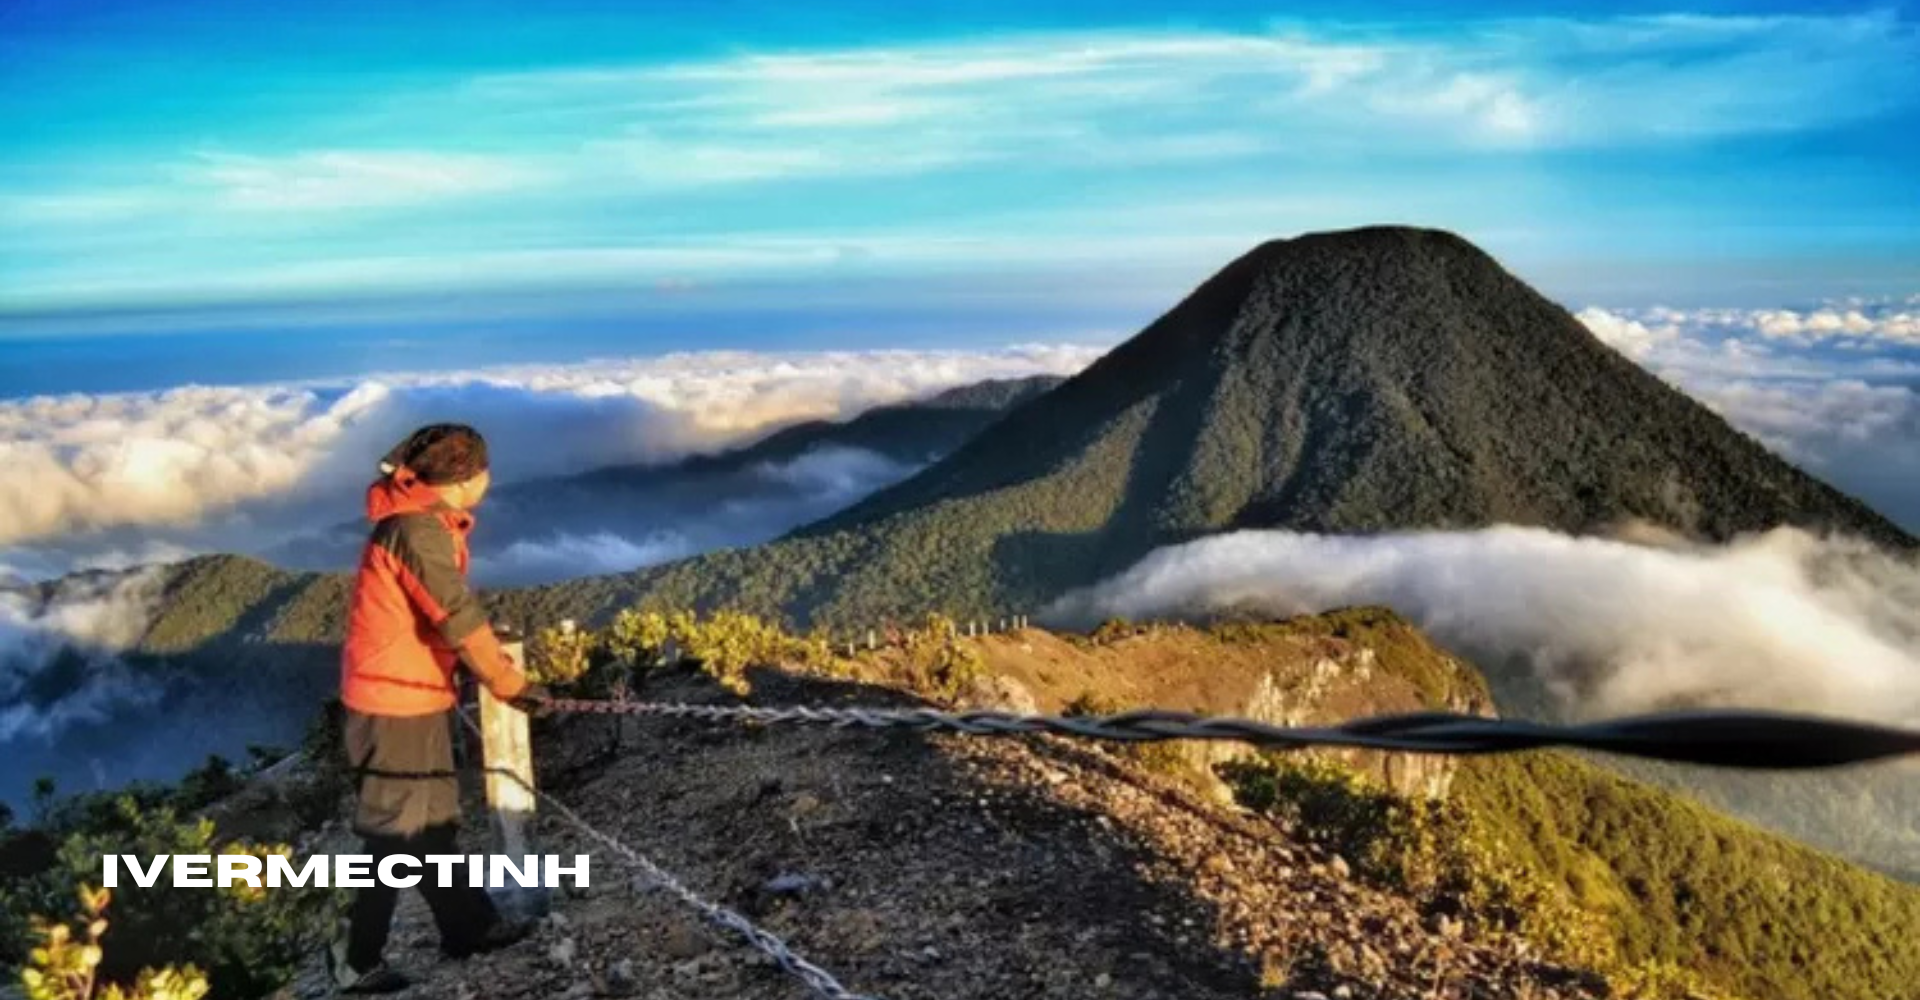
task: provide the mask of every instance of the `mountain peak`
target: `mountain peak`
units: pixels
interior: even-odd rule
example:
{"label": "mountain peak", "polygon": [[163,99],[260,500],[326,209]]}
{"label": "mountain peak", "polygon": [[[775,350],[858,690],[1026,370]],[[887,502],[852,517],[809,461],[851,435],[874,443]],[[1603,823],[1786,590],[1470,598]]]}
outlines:
{"label": "mountain peak", "polygon": [[[965,613],[1027,612],[1064,591],[1122,570],[1154,548],[1215,531],[1254,527],[1333,533],[1465,528],[1510,523],[1588,534],[1631,521],[1710,541],[1785,525],[1846,533],[1905,549],[1915,540],[1872,510],[1791,465],[1594,337],[1583,324],[1456,233],[1380,225],[1263,243],[1230,263],[1144,330],[1065,383],[1017,408],[938,464],[764,551],[721,556],[668,570],[657,581],[677,595],[680,576],[700,577],[693,596],[708,602],[747,592],[763,595],[765,611],[865,618],[938,606]],[[790,555],[806,573],[781,580]]]}

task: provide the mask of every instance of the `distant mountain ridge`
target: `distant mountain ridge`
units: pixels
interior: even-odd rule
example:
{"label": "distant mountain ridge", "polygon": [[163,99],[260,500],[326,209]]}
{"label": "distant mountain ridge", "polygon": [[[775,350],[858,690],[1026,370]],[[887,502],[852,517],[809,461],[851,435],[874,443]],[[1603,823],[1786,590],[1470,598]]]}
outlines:
{"label": "distant mountain ridge", "polygon": [[[893,483],[951,452],[1014,407],[1059,385],[1061,377],[1044,375],[967,384],[927,397],[872,408],[845,420],[812,420],[785,427],[749,444],[671,460],[609,466],[578,473],[501,484],[492,491],[482,513],[476,573],[483,585],[502,586],[553,579],[498,565],[519,548],[540,550],[564,535],[576,539],[617,538],[636,548],[650,543],[668,559],[716,547],[756,544],[828,513],[872,490]],[[261,556],[272,563],[301,569],[323,570],[352,565],[365,536],[365,525],[356,517],[281,544]],[[536,568],[577,575],[594,572],[593,566],[555,557]]]}

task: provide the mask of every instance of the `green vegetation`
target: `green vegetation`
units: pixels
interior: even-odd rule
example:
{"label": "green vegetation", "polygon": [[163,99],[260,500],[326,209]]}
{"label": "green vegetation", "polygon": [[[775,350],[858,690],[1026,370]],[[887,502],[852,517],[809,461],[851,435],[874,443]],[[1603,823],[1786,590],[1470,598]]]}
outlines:
{"label": "green vegetation", "polygon": [[[650,671],[681,661],[691,663],[728,690],[742,697],[750,692],[748,669],[757,666],[776,666],[830,676],[848,676],[856,662],[839,655],[824,633],[794,634],[772,622],[750,614],[724,611],[705,616],[683,611],[662,612],[629,609],[616,615],[605,629],[549,628],[536,635],[529,659],[530,677],[583,694],[622,695]],[[958,697],[987,672],[978,648],[964,638],[955,620],[934,613],[917,629],[895,630],[885,663],[890,679],[923,696],[950,701]]]}
{"label": "green vegetation", "polygon": [[81,910],[77,921],[82,930],[78,937],[67,922],[40,922],[35,929],[39,939],[20,975],[28,1000],[199,1000],[211,991],[204,974],[192,966],[141,969],[127,986],[101,980],[101,966],[106,962],[102,939],[110,925],[105,913],[111,892],[82,885],[79,891]]}
{"label": "green vegetation", "polygon": [[1920,982],[1920,952],[1913,930],[1920,927],[1920,891],[1713,812],[1689,799],[1630,781],[1584,761],[1561,754],[1469,761],[1455,779],[1454,794],[1461,805],[1489,823],[1512,856],[1568,888],[1585,905],[1606,915],[1626,956],[1681,965],[1746,996],[1797,999],[1898,996]]}
{"label": "green vegetation", "polygon": [[901,678],[910,689],[940,700],[953,701],[987,673],[987,667],[977,648],[963,639],[958,624],[950,617],[934,614],[927,616],[924,628],[909,631],[904,635],[905,673]]}
{"label": "green vegetation", "polygon": [[1401,799],[1340,766],[1312,758],[1270,758],[1221,768],[1244,805],[1284,817],[1346,859],[1359,876],[1411,892],[1436,911],[1461,914],[1486,931],[1520,933],[1562,959],[1606,972],[1625,996],[1731,995],[1784,1000],[1891,998],[1920,980],[1920,951],[1911,946],[1913,928],[1920,927],[1920,893],[1571,757],[1545,753],[1465,761],[1446,802]]}
{"label": "green vegetation", "polygon": [[[118,985],[141,997],[139,990],[188,989],[203,968],[215,1000],[261,997],[289,982],[303,959],[333,927],[341,896],[323,889],[273,891],[240,886],[224,889],[176,888],[165,878],[151,887],[125,886],[118,890],[112,933],[93,933],[97,914],[87,920],[86,944],[77,944],[61,922],[48,920],[43,914],[62,912],[72,887],[99,881],[102,854],[237,854],[293,856],[290,847],[220,839],[211,820],[182,818],[170,805],[146,805],[133,795],[85,800],[66,810],[59,823],[68,830],[47,869],[9,882],[0,892],[6,950],[0,961],[24,965],[23,979],[39,978],[39,988],[72,990],[83,971],[87,984]],[[96,910],[94,899],[82,888],[82,903]],[[182,964],[189,965],[168,979],[162,972]]]}
{"label": "green vegetation", "polygon": [[[249,774],[216,755],[173,786],[138,784],[118,792],[59,797],[49,780],[40,783],[33,826],[0,832],[0,968],[40,969],[44,988],[63,1000],[85,997],[81,984],[101,997],[120,995],[126,1000],[191,1000],[190,988],[203,975],[216,999],[265,996],[289,980],[301,959],[329,929],[342,897],[322,889],[271,892],[242,888],[218,890],[125,886],[116,891],[112,933],[93,932],[97,914],[82,921],[77,935],[49,915],[67,913],[79,885],[83,915],[107,903],[87,888],[101,879],[101,854],[292,854],[285,844],[257,843],[219,836],[213,821],[189,817],[241,789]],[[291,801],[303,823],[314,824],[336,814],[341,788],[337,775],[323,767],[323,775]],[[324,714],[307,738],[317,760],[328,760],[340,744],[336,721]],[[105,949],[101,954],[85,951],[90,943]],[[256,768],[274,755],[257,754]]]}

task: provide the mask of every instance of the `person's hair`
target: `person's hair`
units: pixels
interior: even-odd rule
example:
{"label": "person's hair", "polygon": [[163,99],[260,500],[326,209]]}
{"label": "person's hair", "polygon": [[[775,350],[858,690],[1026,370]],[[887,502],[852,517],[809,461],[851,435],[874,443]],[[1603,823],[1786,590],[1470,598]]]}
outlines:
{"label": "person's hair", "polygon": [[429,485],[447,485],[469,479],[488,469],[487,445],[479,432],[470,426],[459,424],[435,424],[419,428],[388,452],[381,463],[382,472],[390,476],[404,466],[422,482]]}

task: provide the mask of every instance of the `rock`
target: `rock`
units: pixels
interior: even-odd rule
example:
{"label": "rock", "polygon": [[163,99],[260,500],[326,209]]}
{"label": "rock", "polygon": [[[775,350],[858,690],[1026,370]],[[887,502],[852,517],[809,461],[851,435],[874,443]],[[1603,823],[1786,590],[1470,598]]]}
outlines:
{"label": "rock", "polygon": [[632,958],[623,958],[611,964],[606,971],[603,982],[604,993],[611,996],[626,996],[631,994],[637,989],[637,982],[634,975]]}
{"label": "rock", "polygon": [[988,675],[972,680],[961,694],[961,701],[969,707],[1030,715],[1039,713],[1038,703],[1028,688],[1017,680],[999,675]]}
{"label": "rock", "polygon": [[577,943],[573,937],[569,936],[561,938],[550,945],[547,951],[547,957],[556,966],[563,969],[571,967],[577,954]]}
{"label": "rock", "polygon": [[1339,855],[1335,855],[1331,860],[1330,867],[1335,876],[1342,879],[1348,879],[1351,875],[1351,868],[1347,861]]}
{"label": "rock", "polygon": [[671,925],[666,929],[659,946],[662,953],[671,959],[682,960],[695,958],[705,954],[711,950],[713,944],[708,937],[697,928],[687,923],[679,922]]}
{"label": "rock", "polygon": [[1097,975],[1094,980],[1094,986],[1099,989],[1106,989],[1112,984],[1112,978],[1110,974],[1103,972]]}
{"label": "rock", "polygon": [[1316,991],[1307,990],[1309,991],[1297,991],[1292,994],[1293,1000],[1328,1000],[1326,994]]}
{"label": "rock", "polygon": [[801,896],[818,889],[826,888],[825,880],[813,876],[796,873],[782,873],[763,884],[762,891],[770,895]]}

